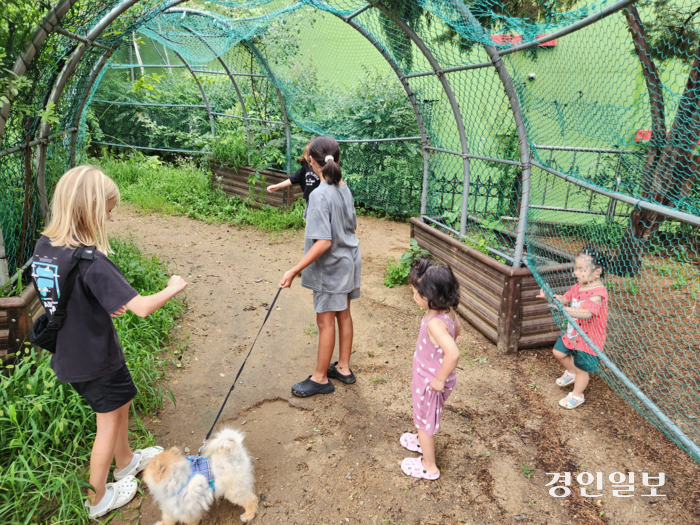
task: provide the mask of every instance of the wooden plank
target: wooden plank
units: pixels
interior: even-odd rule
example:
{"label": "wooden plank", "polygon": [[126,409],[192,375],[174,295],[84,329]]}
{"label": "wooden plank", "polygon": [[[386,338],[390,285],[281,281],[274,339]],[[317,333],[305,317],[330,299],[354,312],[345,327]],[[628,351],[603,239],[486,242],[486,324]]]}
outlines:
{"label": "wooden plank", "polygon": [[448,244],[439,239],[430,236],[429,232],[425,232],[420,230],[416,230],[416,239],[420,245],[421,241],[431,248],[426,247],[431,253],[438,252],[451,256],[456,261],[464,261],[460,263],[465,265],[467,261],[472,265],[478,266],[479,272],[490,277],[501,286],[504,283],[506,274],[485,264],[480,260],[472,256],[472,254],[460,249],[453,245]]}
{"label": "wooden plank", "polygon": [[[477,297],[483,297],[489,303],[495,314],[498,310],[500,297],[502,293],[502,284],[491,279],[479,273],[479,269],[490,273],[492,270],[486,266],[471,258],[466,254],[461,254],[452,252],[446,253],[441,250],[442,246],[437,245],[430,242],[422,242],[419,239],[419,246],[430,251],[432,256],[441,263],[448,264],[453,270],[461,285],[469,288],[477,288],[480,293]],[[456,259],[461,256],[461,260]]]}
{"label": "wooden plank", "polygon": [[464,306],[460,303],[456,310],[464,318],[481,333],[491,341],[496,344],[498,339],[498,334],[496,329],[482,320],[481,318],[471,315],[471,312]]}
{"label": "wooden plank", "polygon": [[470,248],[464,244],[432,227],[425,224],[417,218],[413,217],[409,221],[416,226],[416,231],[421,230],[428,232],[433,236],[460,250],[464,251],[471,256],[503,274],[510,275],[524,275],[531,274],[530,270],[526,268],[513,268],[502,263],[474,249]]}
{"label": "wooden plank", "polygon": [[520,302],[521,296],[521,276],[514,276],[506,279],[505,285],[503,289],[501,304],[498,315],[498,341],[497,346],[499,351],[508,354],[517,352],[522,322],[522,310]]}
{"label": "wooden plank", "polygon": [[490,324],[495,330],[498,324],[498,314],[497,310],[490,308],[478,299],[478,296],[466,293],[468,294],[460,294],[460,304],[463,304],[467,308]]}
{"label": "wooden plank", "polygon": [[526,349],[544,347],[552,347],[561,334],[557,332],[553,334],[539,334],[521,337],[519,344],[519,349]]}

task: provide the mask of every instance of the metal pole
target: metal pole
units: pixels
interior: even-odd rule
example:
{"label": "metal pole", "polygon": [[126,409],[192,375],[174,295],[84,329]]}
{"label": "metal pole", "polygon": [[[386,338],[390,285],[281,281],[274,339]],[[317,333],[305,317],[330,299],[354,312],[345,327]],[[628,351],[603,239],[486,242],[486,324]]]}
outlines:
{"label": "metal pole", "polygon": [[531,165],[543,170],[578,186],[594,192],[628,204],[646,210],[683,222],[697,226],[700,226],[700,217],[661,205],[638,199],[627,195],[612,191],[605,190],[599,187],[553,169],[531,160]]}
{"label": "metal pole", "polygon": [[379,43],[360,25],[352,19],[360,13],[356,12],[349,17],[344,18],[337,15],[373,44],[378,51],[385,59],[397,76],[406,93],[415,114],[421,138],[423,158],[423,177],[421,199],[421,215],[425,215],[427,206],[427,196],[429,176],[429,154],[427,150],[428,142],[428,138],[424,122],[414,94],[410,86],[404,77],[402,71],[393,59]]}
{"label": "metal pole", "polygon": [[[225,72],[228,76],[236,92],[242,111],[245,122],[247,149],[247,157],[249,166],[251,162],[251,142],[250,125],[247,111],[243,97],[232,73],[225,62],[220,55],[218,56],[206,39],[205,39],[194,30],[188,27],[183,25],[184,28],[198,38],[212,53],[217,59],[222,66]],[[177,12],[177,10],[172,10],[168,12]]]}
{"label": "metal pole", "polygon": [[54,29],[55,32],[69,38],[77,41],[82,42],[89,46],[93,46],[101,48],[106,50],[110,50],[111,48],[105,45],[98,42],[94,42],[86,38],[64,29],[57,25]]}
{"label": "metal pole", "polygon": [[200,90],[202,97],[206,107],[210,122],[212,138],[216,137],[215,130],[215,126],[214,119],[208,99],[201,83],[189,64],[177,51],[173,50],[177,57],[181,60],[193,77]]}
{"label": "metal pole", "polygon": [[574,32],[601,20],[606,17],[619,11],[638,1],[639,0],[621,0],[606,8],[560,30],[544,36],[535,40],[515,46],[501,50],[500,53],[501,56],[526,49],[537,46],[548,41],[556,39]]}
{"label": "metal pole", "polygon": [[[96,64],[84,89],[81,100],[76,112],[76,118],[74,122],[74,127],[78,128],[80,124],[81,118],[88,99],[91,93],[93,85],[100,74],[104,66],[114,53],[117,48],[113,48],[102,55]],[[71,138],[70,154],[69,158],[71,168],[75,166],[75,162],[78,134],[76,131]]]}
{"label": "metal pole", "polygon": [[[437,71],[441,69],[440,65],[429,49],[416,33],[401,19],[393,15],[391,11],[380,3],[375,6],[379,9],[407,34],[407,35],[417,46],[428,61],[433,70]],[[469,148],[461,112],[450,83],[446,76],[440,74],[438,77],[449,101],[453,112],[458,130],[462,152],[464,155],[469,154]],[[466,156],[463,160],[463,182],[462,209],[460,227],[460,236],[466,235],[466,228],[468,212],[468,205],[470,185],[470,161]],[[423,199],[427,199],[427,184],[424,183],[424,194]]]}
{"label": "metal pole", "polygon": [[138,63],[140,67],[141,75],[142,77],[145,76],[145,71],[143,67],[143,62],[141,58],[140,52],[138,47],[138,43],[134,32],[133,31],[132,36],[132,37],[134,49]]}
{"label": "metal pole", "polygon": [[8,282],[10,278],[7,264],[7,260],[1,222],[0,224],[0,286],[4,285]]}
{"label": "metal pole", "polygon": [[[16,60],[12,70],[12,74],[18,77],[23,76],[29,64],[36,54],[46,38],[60,22],[60,20],[78,0],[60,0],[44,17],[39,23],[25,49]],[[9,101],[2,105],[0,111],[0,142],[4,134],[4,131],[14,97],[10,91],[7,95]]]}
{"label": "metal pole", "polygon": [[[523,259],[527,218],[530,194],[530,174],[531,168],[530,161],[529,144],[522,110],[510,76],[496,47],[492,45],[484,45],[485,50],[497,71],[509,101],[516,127],[519,145],[522,168],[521,183],[521,204],[517,232],[513,266],[520,267]],[[458,11],[482,37],[482,41],[485,41],[486,33],[481,25],[461,0],[453,0],[453,5]]]}
{"label": "metal pole", "polygon": [[[80,43],[66,62],[55,83],[46,104],[53,103],[57,108],[65,86],[83,57],[88,47],[85,43]],[[48,215],[48,204],[45,173],[47,150],[47,145],[42,142],[37,149],[37,162],[36,175],[40,212],[42,219],[46,219]],[[94,42],[113,21],[140,0],[122,0],[95,25],[85,37]],[[49,136],[51,125],[45,121],[41,126],[38,139],[42,140]]]}
{"label": "metal pole", "polygon": [[291,135],[288,116],[286,108],[286,104],[282,93],[280,89],[276,78],[269,65],[255,45],[251,41],[247,40],[245,41],[259,62],[266,70],[268,74],[268,81],[271,81],[276,90],[283,115],[285,125],[287,153],[286,154],[287,173],[291,175]]}

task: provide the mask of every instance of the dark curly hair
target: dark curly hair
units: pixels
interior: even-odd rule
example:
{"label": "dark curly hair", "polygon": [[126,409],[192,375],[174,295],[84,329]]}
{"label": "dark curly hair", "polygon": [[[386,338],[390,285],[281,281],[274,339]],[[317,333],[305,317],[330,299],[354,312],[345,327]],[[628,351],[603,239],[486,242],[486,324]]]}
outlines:
{"label": "dark curly hair", "polygon": [[409,273],[409,282],[417,291],[423,297],[428,301],[428,305],[431,310],[445,311],[458,306],[460,298],[460,286],[450,266],[439,263],[432,259],[425,257],[415,262]]}
{"label": "dark curly hair", "polygon": [[585,255],[590,257],[595,270],[601,269],[600,278],[603,278],[609,263],[609,257],[608,253],[593,245],[586,245],[582,250],[579,256]]}

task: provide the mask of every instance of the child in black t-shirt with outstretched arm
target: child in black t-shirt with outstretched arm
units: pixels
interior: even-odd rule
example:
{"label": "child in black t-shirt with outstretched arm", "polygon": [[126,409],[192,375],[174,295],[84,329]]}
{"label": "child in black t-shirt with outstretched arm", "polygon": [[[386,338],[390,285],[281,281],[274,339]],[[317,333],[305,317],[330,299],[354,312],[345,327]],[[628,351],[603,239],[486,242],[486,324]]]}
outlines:
{"label": "child in black t-shirt with outstretched arm", "polygon": [[303,196],[308,204],[310,193],[318,187],[321,181],[319,177],[313,170],[309,162],[309,148],[312,138],[307,144],[302,155],[297,161],[301,166],[299,170],[293,174],[289,176],[289,179],[278,184],[267,186],[267,192],[273,192],[288,187],[294,184],[299,184],[303,191]]}
{"label": "child in black t-shirt with outstretched arm", "polygon": [[[89,482],[94,490],[89,490],[85,506],[90,518],[98,518],[126,504],[136,495],[138,484],[134,476],[144,470],[153,457],[164,450],[160,447],[151,447],[131,452],[128,440],[128,420],[130,404],[137,392],[126,363],[112,319],[130,310],[140,317],[146,317],[160,308],[188,285],[180,276],[172,275],[164,291],[145,297],[138,295],[107,255],[110,251],[105,225],[119,199],[119,191],[115,183],[97,168],[81,165],[66,172],[59,181],[53,194],[50,222],[36,245],[32,267],[32,278],[47,314],[53,314],[65,285],[74,254],[80,246],[97,246],[92,260],[81,259],[78,265],[76,279],[67,305],[64,323],[57,335],[56,350],[51,359],[51,367],[59,380],[70,384],[89,404],[96,413],[97,432],[91,454]],[[113,457],[116,461],[115,483],[106,483]]]}

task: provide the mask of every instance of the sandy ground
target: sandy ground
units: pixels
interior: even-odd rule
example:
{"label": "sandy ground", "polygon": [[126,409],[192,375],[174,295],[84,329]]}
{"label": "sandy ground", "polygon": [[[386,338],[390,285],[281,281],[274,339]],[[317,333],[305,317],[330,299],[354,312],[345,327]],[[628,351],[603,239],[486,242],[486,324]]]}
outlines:
{"label": "sandy ground", "polygon": [[[449,399],[437,443],[441,479],[431,482],[407,478],[400,470],[401,459],[411,455],[398,444],[399,435],[413,426],[410,391],[411,362],[421,315],[407,286],[390,289],[381,284],[387,256],[399,256],[408,245],[409,225],[360,216],[358,229],[363,261],[362,298],[352,303],[355,337],[352,367],[359,380],[350,387],[337,382],[334,394],[304,399],[291,397],[290,385],[311,375],[315,366],[317,333],[311,293],[297,283],[283,291],[219,423],[245,430],[247,447],[253,457],[260,508],[254,524],[425,524],[538,523],[679,524],[700,523],[700,467],[611,391],[601,379],[592,379],[585,406],[566,412],[556,403],[567,393],[553,383],[561,373],[548,348],[506,357],[463,319],[463,331],[457,342],[462,352],[457,388]],[[110,233],[134,239],[146,253],[158,254],[191,283],[187,291],[188,309],[179,330],[179,344],[187,347],[179,369],[173,364],[169,382],[178,402],[145,419],[163,447],[178,446],[195,453],[215,416],[277,290],[280,276],[302,256],[303,232],[270,235],[250,228],[207,224],[183,218],[140,213],[127,205],[115,211]],[[161,517],[145,486],[143,495],[111,523],[154,524]],[[238,524],[242,509],[222,500],[211,509],[201,525]],[[581,472],[605,473],[600,497],[582,498],[574,476]],[[550,496],[546,472],[572,472],[572,496],[559,499]],[[666,472],[665,498],[643,497],[642,472]],[[609,474],[635,472],[634,498],[613,497]]]}

